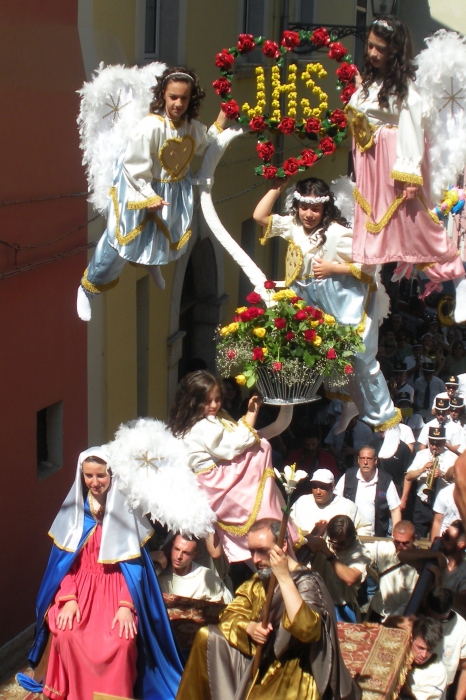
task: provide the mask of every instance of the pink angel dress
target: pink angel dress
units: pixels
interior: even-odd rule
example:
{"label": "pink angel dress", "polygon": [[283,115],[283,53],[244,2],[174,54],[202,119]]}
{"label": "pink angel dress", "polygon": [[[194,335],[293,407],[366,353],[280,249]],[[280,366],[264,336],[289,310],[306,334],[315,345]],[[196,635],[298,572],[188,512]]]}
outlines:
{"label": "pink angel dress", "polygon": [[[216,415],[203,418],[184,436],[183,441],[189,452],[189,464],[195,473],[200,485],[207,494],[211,507],[217,516],[216,529],[226,556],[231,563],[251,559],[247,544],[247,534],[255,521],[264,518],[282,520],[284,500],[275,482],[275,475],[272,465],[270,444],[242,419],[237,423],[223,410]],[[277,421],[260,432],[262,436],[270,438],[284,430],[291,419],[292,407],[284,407]],[[289,525],[289,535],[294,545],[300,538],[295,525]],[[289,416],[288,423],[282,423],[284,415]]]}
{"label": "pink angel dress", "polygon": [[[119,623],[112,629],[112,622],[119,607],[128,607],[135,612],[131,597],[119,564],[104,564],[98,563],[102,534],[102,527],[99,522],[78,555],[69,572],[63,579],[54,601],[48,612],[48,624],[53,637],[43,694],[53,700],[92,700],[95,691],[129,698],[133,697],[133,689],[136,679],[136,662],[137,656],[136,639],[127,639],[119,636]],[[64,604],[70,600],[77,600],[81,614],[81,622],[73,621],[73,629],[60,630],[57,626],[57,617]]]}
{"label": "pink angel dress", "polygon": [[[353,243],[353,261],[373,265],[396,261],[405,263],[405,273],[408,277],[414,263],[434,282],[464,277],[463,266],[457,249],[447,235],[446,230],[433,212],[429,186],[428,156],[423,125],[423,104],[413,82],[409,82],[408,97],[400,104],[395,95],[389,96],[389,108],[381,108],[378,103],[378,95],[382,81],[375,81],[368,89],[366,98],[361,86],[353,95],[347,108],[348,118],[354,139],[353,152],[356,181],[354,195],[356,200]],[[412,200],[402,200],[403,187],[406,183],[420,187],[417,197]]]}

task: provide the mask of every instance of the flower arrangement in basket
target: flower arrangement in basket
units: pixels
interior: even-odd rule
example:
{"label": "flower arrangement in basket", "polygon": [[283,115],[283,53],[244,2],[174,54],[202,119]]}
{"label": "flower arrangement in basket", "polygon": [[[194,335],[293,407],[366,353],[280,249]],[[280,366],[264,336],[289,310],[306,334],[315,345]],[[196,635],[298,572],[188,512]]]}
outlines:
{"label": "flower arrangement in basket", "polygon": [[274,282],[267,280],[264,284],[269,296],[268,304],[254,291],[245,298],[251,306],[238,308],[232,323],[218,329],[217,364],[222,376],[235,376],[237,383],[251,387],[256,384],[264,367],[288,386],[309,381],[315,381],[315,375],[328,377],[334,386],[343,386],[353,372],[352,359],[356,353],[365,350],[361,339],[362,327],[346,326],[337,323],[334,317],[306,304],[292,289],[276,291]]}
{"label": "flower arrangement in basket", "polygon": [[[291,177],[299,171],[305,171],[322,157],[332,155],[340,143],[347,135],[347,115],[340,109],[328,110],[328,94],[322,90],[316,80],[326,78],[327,72],[320,62],[310,62],[299,76],[297,64],[292,63],[288,66],[286,83],[281,83],[280,70],[286,54],[305,42],[310,42],[315,50],[326,52],[329,58],[341,64],[337,70],[337,89],[341,91],[340,98],[346,106],[355,90],[355,77],[358,69],[352,62],[352,56],[340,42],[332,41],[332,36],[322,27],[310,32],[304,30],[283,32],[281,44],[248,34],[240,34],[235,47],[222,49],[216,56],[215,62],[222,76],[213,82],[214,90],[225,100],[221,106],[227,117],[249,126],[258,139],[257,152],[263,164],[255,168],[255,173],[267,179]],[[265,76],[264,67],[256,66],[256,104],[252,107],[248,102],[240,106],[232,94],[233,67],[237,57],[247,54],[260,48],[265,56],[274,60],[271,70],[271,83],[270,108],[267,108]],[[276,148],[265,134],[267,130],[286,135],[297,134],[300,138],[310,140],[314,147],[304,148],[299,156],[288,158],[280,168],[271,163]],[[303,117],[297,118],[298,96],[298,86],[302,80],[309,93],[299,101]],[[282,114],[280,106],[280,93],[287,93],[286,113]],[[310,97],[316,102],[311,106]]]}

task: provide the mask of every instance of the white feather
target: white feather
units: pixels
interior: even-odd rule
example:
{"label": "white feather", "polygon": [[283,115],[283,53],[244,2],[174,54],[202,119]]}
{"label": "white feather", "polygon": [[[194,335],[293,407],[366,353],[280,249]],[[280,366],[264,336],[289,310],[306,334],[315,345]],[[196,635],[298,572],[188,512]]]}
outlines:
{"label": "white feather", "polygon": [[[466,39],[457,33],[441,29],[432,36],[426,39],[427,48],[419,53],[416,59],[417,66],[416,85],[423,101],[424,115],[424,124],[429,145],[429,154],[432,202],[437,203],[442,199],[444,189],[456,183],[458,175],[462,172],[466,162],[466,140],[464,136],[466,129]],[[455,101],[449,100],[449,94],[456,94]]]}
{"label": "white feather", "polygon": [[341,176],[337,179],[332,181],[332,185],[331,189],[335,197],[335,203],[343,215],[352,226],[353,224],[355,203],[353,193],[355,185],[348,176]]}
{"label": "white feather", "polygon": [[163,422],[147,418],[142,418],[120,426],[115,435],[115,440],[108,445],[109,459],[113,472],[119,476],[119,488],[133,508],[141,508],[142,512],[166,526],[171,530],[191,534],[197,537],[204,537],[208,532],[212,532],[215,515],[211,509],[206,495],[199,485],[194,474],[188,466],[187,452],[181,440],[174,437]]}
{"label": "white feather", "polygon": [[[112,184],[114,164],[120,151],[125,147],[132,131],[139,121],[148,114],[152,97],[151,88],[156,82],[156,77],[162,74],[166,66],[161,63],[155,62],[140,68],[136,66],[131,68],[119,65],[105,67],[102,62],[90,82],[85,82],[82,89],[77,92],[81,95],[81,105],[78,120],[81,148],[83,152],[83,163],[86,167],[90,195],[89,200],[100,213],[106,213],[109,191]],[[115,115],[113,105],[117,105],[119,109]]]}

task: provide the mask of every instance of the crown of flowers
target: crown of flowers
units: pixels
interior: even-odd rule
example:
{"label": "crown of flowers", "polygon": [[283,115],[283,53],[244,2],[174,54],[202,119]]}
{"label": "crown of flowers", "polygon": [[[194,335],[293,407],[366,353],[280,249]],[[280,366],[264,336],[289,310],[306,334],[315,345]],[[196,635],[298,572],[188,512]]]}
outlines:
{"label": "crown of flowers", "polygon": [[[281,44],[248,34],[240,34],[236,46],[229,49],[224,48],[216,56],[215,63],[220,69],[221,77],[213,82],[214,89],[225,100],[220,107],[229,118],[248,125],[258,136],[257,152],[264,164],[255,168],[255,173],[268,179],[289,177],[300,171],[306,170],[322,157],[333,154],[347,134],[345,113],[340,109],[329,111],[328,106],[328,95],[316,83],[316,79],[326,78],[327,73],[320,62],[308,63],[300,78],[318,101],[318,105],[312,108],[308,97],[300,100],[303,117],[297,120],[297,91],[298,69],[295,64],[288,65],[287,82],[281,83],[280,70],[285,54],[298,46],[304,41],[310,41],[315,50],[326,51],[329,58],[342,64],[336,71],[338,80],[337,89],[341,90],[340,100],[346,105],[356,89],[354,84],[357,68],[352,62],[352,57],[341,43],[332,41],[329,32],[323,27],[310,32],[304,30],[283,32]],[[270,110],[266,111],[265,74],[263,66],[256,66],[256,103],[253,108],[247,102],[240,107],[232,95],[233,66],[237,57],[251,52],[260,46],[264,55],[276,61],[271,70],[272,89]],[[320,140],[316,148],[304,148],[299,156],[287,159],[280,168],[271,163],[275,152],[274,144],[263,134],[267,130],[288,135],[299,133],[313,141]],[[287,93],[287,114],[282,114],[280,107],[280,93]]]}

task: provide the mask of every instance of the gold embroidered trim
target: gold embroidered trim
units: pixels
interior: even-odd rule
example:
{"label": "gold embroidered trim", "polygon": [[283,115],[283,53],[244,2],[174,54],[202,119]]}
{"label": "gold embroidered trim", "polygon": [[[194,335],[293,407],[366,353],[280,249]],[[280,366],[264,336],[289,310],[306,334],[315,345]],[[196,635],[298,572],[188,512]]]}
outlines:
{"label": "gold embroidered trim", "polygon": [[44,688],[56,695],[64,697],[65,694],[56,690],[45,684],[44,683]]}
{"label": "gold embroidered trim", "polygon": [[[387,225],[403,201],[403,195],[401,192],[389,207],[379,222],[375,223],[368,221],[366,222],[365,227],[370,233],[377,234]],[[364,198],[357,188],[354,188],[354,197],[356,201],[361,207],[369,218],[372,213],[372,207]]]}
{"label": "gold embroidered trim", "polygon": [[273,216],[274,215],[270,214],[268,219],[268,223],[264,234],[262,238],[259,239],[261,245],[265,245],[266,242],[270,235],[270,233],[272,226],[273,220]]}
{"label": "gold embroidered trim", "polygon": [[189,240],[192,234],[191,229],[188,229],[183,235],[178,242],[172,242],[170,232],[168,228],[161,218],[154,212],[152,212],[151,215],[158,227],[169,242],[171,250],[180,250]]}
{"label": "gold embroidered trim", "polygon": [[335,392],[325,391],[325,394],[328,399],[332,400],[338,400],[346,402],[350,402],[352,400],[349,394],[344,394],[339,392]]}
{"label": "gold embroidered trim", "polygon": [[423,193],[418,193],[417,197],[418,197],[427,213],[434,222],[435,223],[439,225],[443,225],[442,224],[435,212],[430,210],[426,203],[422,194]]}
{"label": "gold embroidered trim", "polygon": [[266,482],[268,478],[276,478],[273,469],[267,468],[263,474],[259,486],[256,498],[251,514],[244,525],[229,525],[217,519],[217,525],[225,531],[238,536],[243,536],[247,534],[255,521],[259,512],[261,506],[263,494]]}
{"label": "gold embroidered trim", "polygon": [[374,140],[374,134],[378,127],[371,124],[366,114],[354,108],[353,106],[347,105],[344,110],[347,114],[349,127],[352,135],[355,141],[359,151],[363,153],[372,147]]}
{"label": "gold embroidered trim", "polygon": [[359,268],[355,264],[351,263],[349,266],[350,271],[353,276],[364,283],[364,284],[368,284],[372,285],[374,282],[374,278],[369,275],[365,273]]}
{"label": "gold embroidered trim", "polygon": [[395,408],[396,414],[395,416],[380,425],[374,426],[374,431],[379,432],[388,430],[394,427],[400,423],[402,418],[401,410],[399,408]]}
{"label": "gold embroidered trim", "polygon": [[211,471],[218,466],[216,463],[211,463],[213,464],[205,468],[199,470],[195,472],[195,474],[196,476],[200,474],[206,473]]}
{"label": "gold embroidered trim", "polygon": [[423,184],[423,177],[418,175],[400,172],[401,171],[392,170],[390,176],[393,179],[401,182],[405,182],[410,184],[422,186]]}
{"label": "gold embroidered trim", "polygon": [[224,130],[224,128],[219,125],[218,121],[214,121],[213,126],[215,126],[219,133],[222,133]]}
{"label": "gold embroidered trim", "polygon": [[228,412],[224,409],[220,409],[217,414],[216,417],[223,426],[228,432],[233,433],[236,426],[238,426],[238,422],[234,420]]}
{"label": "gold embroidered trim", "polygon": [[180,250],[189,240],[192,234],[192,230],[188,229],[183,235],[177,243],[170,243],[170,249],[173,250]]}
{"label": "gold embroidered trim", "polygon": [[436,265],[435,261],[430,263],[420,263],[416,265],[417,270],[422,272],[423,271]]}
{"label": "gold embroidered trim", "polygon": [[99,558],[97,561],[101,564],[114,564],[127,561],[128,560],[132,560],[141,557],[141,553],[135,555],[120,557],[122,558],[111,560],[103,560]]}
{"label": "gold embroidered trim", "polygon": [[171,183],[180,182],[186,178],[188,173],[186,173],[182,176],[177,178],[161,178],[163,179],[158,178],[154,178],[154,182],[155,181],[162,183]]}
{"label": "gold embroidered trim", "polygon": [[243,416],[240,420],[241,424],[248,429],[250,433],[254,436],[256,443],[260,443],[262,441],[261,440],[257,432],[252,426],[248,424]]}
{"label": "gold embroidered trim", "polygon": [[110,196],[113,203],[116,221],[115,235],[119,244],[123,246],[127,245],[140,235],[150,219],[149,213],[145,216],[142,222],[125,236],[122,236],[120,232],[120,214],[116,187],[112,187],[110,191]]}
{"label": "gold embroidered trim", "polygon": [[[182,137],[170,138],[166,140],[159,150],[158,157],[164,169],[169,175],[172,182],[177,181],[181,173],[186,170],[195,154],[196,143],[193,137],[187,133]],[[175,169],[171,167],[169,163],[166,162],[165,155],[165,150],[171,147],[175,150],[173,151],[181,152],[177,153],[178,157],[184,156],[185,160],[180,165],[176,164]],[[189,154],[183,153],[183,142],[189,142],[191,147]],[[171,144],[175,144],[172,147]]]}
{"label": "gold embroidered trim", "polygon": [[141,201],[128,201],[127,206],[127,210],[139,210],[158,203],[164,200],[158,195],[154,195]]}
{"label": "gold embroidered trim", "polygon": [[96,294],[107,291],[115,287],[119,282],[119,277],[109,283],[102,285],[95,285],[87,280],[88,269],[87,267],[81,280],[81,284],[84,289],[91,293]]}
{"label": "gold embroidered trim", "polygon": [[296,280],[303,267],[304,258],[300,247],[294,244],[290,241],[288,245],[285,260],[285,283],[286,287],[290,287],[292,283]]}

